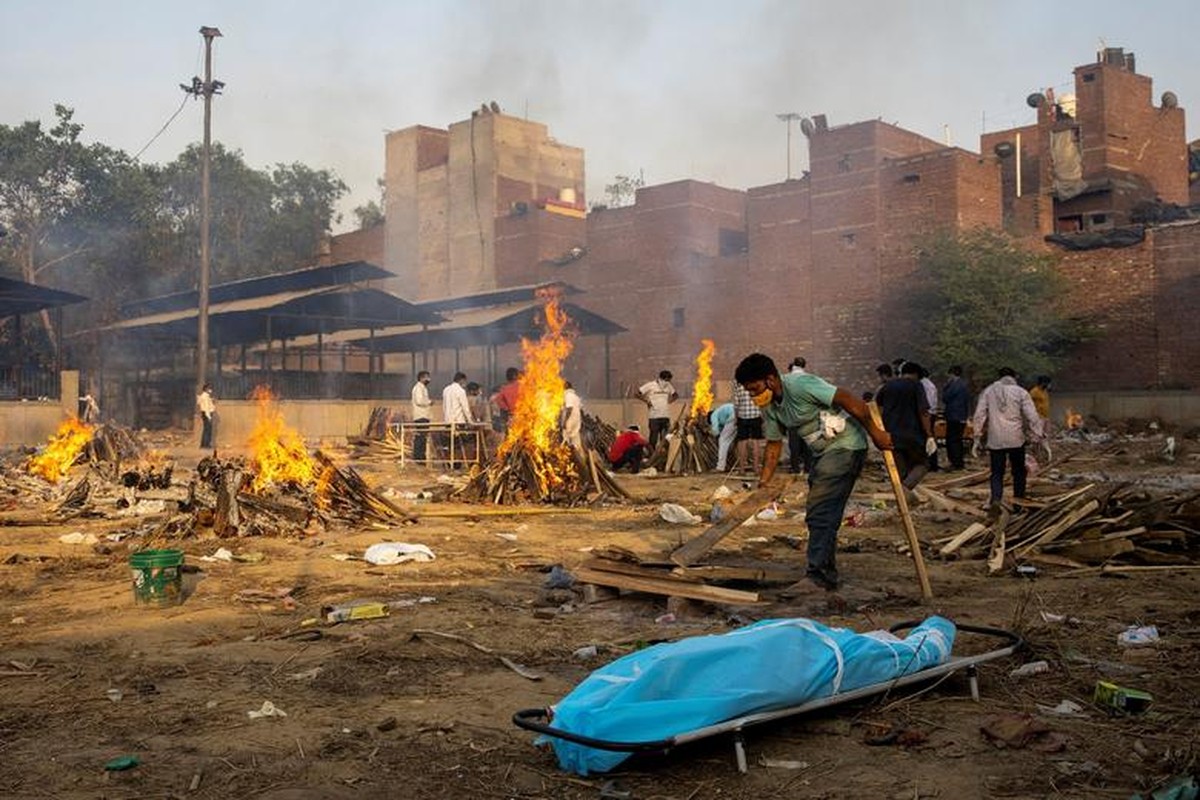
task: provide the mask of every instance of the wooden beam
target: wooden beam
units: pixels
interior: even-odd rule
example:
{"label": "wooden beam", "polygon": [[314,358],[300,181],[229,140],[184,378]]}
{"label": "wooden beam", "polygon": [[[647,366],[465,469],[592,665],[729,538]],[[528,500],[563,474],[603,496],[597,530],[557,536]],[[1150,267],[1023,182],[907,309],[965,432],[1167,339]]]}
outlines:
{"label": "wooden beam", "polygon": [[[920,546],[920,542],[908,507],[906,495],[898,473],[893,452],[889,450],[882,450],[885,466],[889,477],[904,526],[905,533],[911,552],[922,596],[926,600],[932,599],[933,594]],[[867,403],[874,426],[884,429],[881,415],[877,403]]]}
{"label": "wooden beam", "polygon": [[756,604],[760,602],[758,593],[711,586],[669,578],[647,578],[579,567],[574,570],[575,579],[583,582],[666,596],[673,596],[716,603],[742,605]]}
{"label": "wooden beam", "polygon": [[939,550],[941,556],[947,556],[954,553],[964,545],[989,529],[985,523],[974,522],[962,532],[953,538]]}
{"label": "wooden beam", "polygon": [[726,512],[726,516],[699,535],[685,543],[670,554],[670,560],[676,564],[685,567],[690,566],[710,550],[719,542],[764,506],[778,497],[782,490],[768,487],[757,489],[736,505]]}

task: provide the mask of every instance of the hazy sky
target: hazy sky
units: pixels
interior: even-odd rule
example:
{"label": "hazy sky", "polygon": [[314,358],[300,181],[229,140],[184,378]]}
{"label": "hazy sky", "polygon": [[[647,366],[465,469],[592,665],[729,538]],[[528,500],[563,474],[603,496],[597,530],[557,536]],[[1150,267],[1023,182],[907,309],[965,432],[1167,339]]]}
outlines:
{"label": "hazy sky", "polygon": [[[1200,20],[1197,0],[1068,3],[962,0],[713,0],[452,0],[400,1],[231,0],[226,2],[159,0],[0,0],[4,47],[0,49],[0,123],[12,125],[30,119],[52,120],[55,102],[73,107],[87,137],[136,154],[175,111],[184,97],[178,85],[203,72],[201,25],[219,26],[225,37],[215,40],[214,76],[228,85],[214,104],[214,139],[241,151],[252,167],[297,161],[335,171],[353,190],[344,211],[378,195],[374,182],[383,172],[383,132],[416,124],[445,127],[491,99],[507,112],[543,121],[558,141],[585,148],[589,199],[598,199],[615,174],[643,174],[648,185],[689,177],[742,189],[783,179],[786,164],[785,127],[777,113],[827,114],[831,126],[878,117],[932,138],[976,150],[984,123],[990,131],[1033,121],[1024,97],[1047,86],[1071,92],[1073,67],[1093,61],[1104,44],[1136,52],[1138,72],[1154,77],[1155,103],[1164,90],[1174,90],[1185,110],[1200,106],[1200,59],[1192,34]],[[165,163],[201,136],[201,103],[191,102],[142,158]],[[793,142],[793,172],[807,165],[807,150],[797,128]]]}

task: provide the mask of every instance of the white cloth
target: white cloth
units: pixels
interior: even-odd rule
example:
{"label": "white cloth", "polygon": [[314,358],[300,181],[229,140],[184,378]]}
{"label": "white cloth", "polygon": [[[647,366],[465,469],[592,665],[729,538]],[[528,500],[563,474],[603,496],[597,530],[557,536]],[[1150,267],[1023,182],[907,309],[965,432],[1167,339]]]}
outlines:
{"label": "white cloth", "polygon": [[1013,377],[1005,376],[987,387],[979,396],[973,424],[976,435],[986,437],[986,447],[992,450],[1018,448],[1025,444],[1028,437],[1036,441],[1043,436],[1042,420],[1039,416],[1028,392],[1017,384]]}
{"label": "white cloth", "polygon": [[197,408],[199,413],[207,417],[211,417],[215,412],[215,403],[210,392],[205,391],[197,395]]}
{"label": "white cloth", "polygon": [[644,384],[639,388],[639,393],[649,404],[648,417],[652,419],[670,417],[669,405],[672,397],[676,395],[676,391],[671,382],[659,378]]}
{"label": "white cloth", "polygon": [[581,431],[582,421],[582,404],[580,396],[574,389],[565,389],[563,405],[563,438],[574,448],[579,451],[583,450]]}
{"label": "white cloth", "polygon": [[724,472],[726,468],[728,453],[732,445],[736,439],[737,430],[736,417],[733,417],[721,428],[718,439],[718,459],[716,467],[718,472]]}
{"label": "white cloth", "polygon": [[939,400],[937,387],[931,379],[927,377],[920,378],[921,385],[925,391],[930,414],[936,414]]}
{"label": "white cloth", "polygon": [[411,395],[412,416],[413,420],[422,419],[428,419],[432,405],[427,386],[422,381],[417,381],[412,388]]}
{"label": "white cloth", "polygon": [[470,424],[474,422],[465,388],[457,382],[452,382],[443,389],[442,398],[444,422],[454,424]]}

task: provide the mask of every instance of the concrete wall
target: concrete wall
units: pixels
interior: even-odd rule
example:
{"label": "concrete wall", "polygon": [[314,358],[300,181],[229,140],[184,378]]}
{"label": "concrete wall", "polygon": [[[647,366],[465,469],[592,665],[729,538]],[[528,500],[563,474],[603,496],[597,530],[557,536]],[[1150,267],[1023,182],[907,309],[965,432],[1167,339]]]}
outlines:
{"label": "concrete wall", "polygon": [[1103,422],[1117,421],[1131,418],[1140,419],[1159,419],[1165,423],[1187,428],[1200,425],[1200,394],[1192,392],[1055,392],[1052,397],[1052,419],[1061,425],[1069,408],[1085,416],[1094,416]]}
{"label": "concrete wall", "polygon": [[78,412],[79,373],[75,371],[65,371],[60,374],[60,399],[56,401],[0,401],[0,446],[33,446],[44,444],[66,418]]}

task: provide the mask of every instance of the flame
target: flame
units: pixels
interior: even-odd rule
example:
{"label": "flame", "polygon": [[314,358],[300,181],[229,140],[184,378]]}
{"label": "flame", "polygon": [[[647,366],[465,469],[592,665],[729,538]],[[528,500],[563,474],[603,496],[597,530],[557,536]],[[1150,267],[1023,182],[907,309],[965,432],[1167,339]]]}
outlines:
{"label": "flame", "polygon": [[712,380],[712,358],[715,352],[715,343],[710,339],[702,339],[703,350],[696,356],[695,363],[697,372],[690,412],[693,420],[705,415],[711,410],[714,399]]}
{"label": "flame", "polygon": [[29,473],[39,475],[51,483],[56,483],[66,476],[69,470],[82,450],[92,438],[93,427],[81,421],[76,417],[70,417],[64,421],[50,438],[43,452],[31,458],[26,466]]}
{"label": "flame", "polygon": [[561,364],[573,349],[574,331],[569,328],[570,319],[559,306],[559,293],[552,290],[539,290],[538,295],[543,302],[543,333],[537,342],[522,338],[521,345],[524,369],[518,381],[517,399],[509,423],[508,433],[498,452],[498,459],[517,449],[523,449],[528,457],[542,494],[547,494],[554,488],[566,485],[578,476],[570,447],[558,436],[558,421],[564,398],[565,382],[561,375]]}
{"label": "flame", "polygon": [[317,464],[309,456],[302,437],[297,432],[286,425],[269,389],[263,385],[254,390],[252,397],[258,403],[256,424],[250,436],[249,445],[256,474],[251,485],[251,492],[260,493],[273,484],[293,483],[298,484],[311,484],[316,480],[318,472]]}
{"label": "flame", "polygon": [[1073,408],[1069,408],[1066,412],[1065,417],[1065,425],[1068,430],[1074,430],[1082,427],[1083,423],[1083,416],[1075,411]]}

